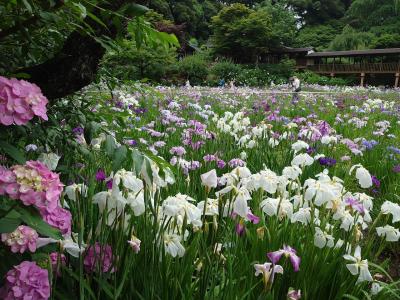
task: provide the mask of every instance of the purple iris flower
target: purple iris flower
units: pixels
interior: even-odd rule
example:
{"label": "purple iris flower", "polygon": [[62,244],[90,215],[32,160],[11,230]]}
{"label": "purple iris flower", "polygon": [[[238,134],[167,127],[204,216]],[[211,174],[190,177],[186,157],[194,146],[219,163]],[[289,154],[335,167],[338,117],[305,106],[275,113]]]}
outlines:
{"label": "purple iris flower", "polygon": [[112,189],[113,184],[113,180],[111,179],[106,182],[106,186],[108,189]]}
{"label": "purple iris flower", "polygon": [[76,127],[72,129],[72,132],[76,135],[80,135],[84,133],[84,129],[81,127]]}
{"label": "purple iris flower", "polygon": [[225,161],[221,160],[223,159],[218,159],[217,162],[217,167],[220,169],[224,168],[226,164]]}
{"label": "purple iris flower", "polygon": [[394,152],[396,154],[400,154],[400,149],[393,146],[389,146],[386,148],[390,151]]}
{"label": "purple iris flower", "polygon": [[378,188],[380,188],[381,183],[380,182],[376,176],[371,176],[373,184]]}
{"label": "purple iris flower", "polygon": [[240,220],[236,225],[235,230],[237,234],[237,235],[241,237],[242,236],[245,234],[245,226],[242,220]]}
{"label": "purple iris flower", "polygon": [[320,121],[322,122],[319,122],[316,126],[319,131],[322,135],[323,136],[329,135],[331,133],[332,129],[329,124],[325,121]]}
{"label": "purple iris flower", "polygon": [[123,108],[124,106],[123,102],[122,101],[118,101],[115,103],[115,107],[119,108]]}
{"label": "purple iris flower", "polygon": [[393,172],[396,173],[400,173],[400,165],[397,165],[393,167]]}
{"label": "purple iris flower", "polygon": [[137,146],[137,141],[132,139],[130,140],[125,140],[125,143],[130,146],[134,147]]}
{"label": "purple iris flower", "polygon": [[345,200],[346,205],[353,207],[351,208],[357,211],[361,214],[364,214],[365,210],[363,204],[356,199],[351,197],[350,197]]}
{"label": "purple iris flower", "polygon": [[270,259],[273,264],[277,264],[283,255],[286,257],[289,257],[291,263],[295,272],[299,271],[300,261],[301,261],[300,257],[296,254],[296,250],[290,246],[284,245],[282,249],[272,252],[267,253],[267,257]]}
{"label": "purple iris flower", "polygon": [[235,159],[231,159],[228,163],[229,166],[234,168],[235,167],[241,167],[245,166],[245,162],[242,160],[238,158],[233,158]]}
{"label": "purple iris flower", "polygon": [[336,164],[336,160],[333,158],[326,157],[322,157],[318,160],[320,164],[321,165],[330,167],[335,165]]}
{"label": "purple iris flower", "polygon": [[316,149],[313,147],[309,147],[306,151],[306,153],[310,155],[316,152]]}
{"label": "purple iris flower", "polygon": [[104,171],[101,169],[99,169],[96,174],[95,177],[97,181],[104,181],[106,179],[106,175]]}
{"label": "purple iris flower", "polygon": [[217,160],[217,159],[216,155],[208,154],[204,156],[203,159],[205,162],[209,162]]}
{"label": "purple iris flower", "polygon": [[258,224],[260,220],[260,218],[259,217],[255,215],[254,215],[251,211],[247,214],[246,219],[249,221],[254,224]]}
{"label": "purple iris flower", "polygon": [[369,141],[367,140],[363,140],[362,142],[362,146],[363,144],[367,150],[370,150],[378,144],[378,142],[374,140]]}

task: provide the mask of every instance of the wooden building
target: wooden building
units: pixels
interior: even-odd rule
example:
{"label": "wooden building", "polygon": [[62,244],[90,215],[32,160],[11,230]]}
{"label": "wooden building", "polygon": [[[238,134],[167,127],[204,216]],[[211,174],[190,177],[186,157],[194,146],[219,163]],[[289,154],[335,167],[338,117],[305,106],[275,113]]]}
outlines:
{"label": "wooden building", "polygon": [[267,63],[276,63],[285,56],[296,61],[296,68],[299,70],[310,70],[316,73],[333,77],[337,74],[360,74],[360,85],[364,86],[366,74],[393,74],[393,82],[395,87],[399,87],[400,82],[400,48],[377,49],[365,50],[339,51],[315,52],[313,48],[309,47],[305,48],[294,48],[284,47],[276,51],[271,52],[264,60]]}
{"label": "wooden building", "polygon": [[378,49],[364,50],[342,51],[314,52],[306,55],[307,63],[306,68],[317,73],[327,75],[334,76],[337,74],[360,74],[360,85],[363,86],[366,74],[393,74],[393,80],[395,88],[399,86],[400,68],[400,48],[391,48],[387,49]]}

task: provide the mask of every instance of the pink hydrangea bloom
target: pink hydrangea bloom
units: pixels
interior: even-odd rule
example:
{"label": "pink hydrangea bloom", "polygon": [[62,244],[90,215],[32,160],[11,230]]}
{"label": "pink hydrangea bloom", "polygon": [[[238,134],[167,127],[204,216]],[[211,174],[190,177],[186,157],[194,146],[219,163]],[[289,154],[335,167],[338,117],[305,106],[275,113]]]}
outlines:
{"label": "pink hydrangea bloom", "polygon": [[1,239],[6,245],[11,247],[11,251],[14,253],[24,253],[28,249],[31,253],[36,251],[38,235],[36,231],[28,226],[20,225],[16,230],[10,233],[5,233],[1,234]]}
{"label": "pink hydrangea bloom", "polygon": [[56,228],[60,230],[60,231],[63,235],[72,233],[71,232],[71,221],[72,217],[70,212],[62,207],[58,207],[50,212],[49,212],[45,210],[41,211],[41,214],[43,218],[47,223]]}
{"label": "pink hydrangea bloom", "polygon": [[7,273],[4,287],[0,290],[0,298],[7,300],[17,300],[21,299],[24,300],[28,299],[33,300],[44,300],[50,298],[50,286],[48,276],[48,271],[37,266],[35,262],[25,261],[9,270]]}
{"label": "pink hydrangea bloom", "polygon": [[99,266],[101,268],[101,272],[105,273],[106,272],[115,272],[115,269],[113,267],[113,259],[112,250],[111,246],[107,245],[102,245],[96,241],[95,245],[91,245],[86,251],[84,261],[84,265],[86,272],[90,273],[99,270]]}
{"label": "pink hydrangea bloom", "polygon": [[36,115],[47,121],[48,119],[46,106],[48,102],[47,98],[42,93],[39,87],[36,85],[23,80],[19,80],[14,78],[8,79],[4,77],[0,76],[0,123],[7,126],[14,124],[19,125],[24,125]]}
{"label": "pink hydrangea bloom", "polygon": [[50,171],[44,163],[37,161],[27,161],[25,165],[16,165],[8,169],[0,166],[0,196],[5,194],[14,199],[19,199],[26,205],[33,205],[42,211],[45,210],[50,212],[58,207],[59,198],[63,189],[63,185],[59,179],[59,175]]}

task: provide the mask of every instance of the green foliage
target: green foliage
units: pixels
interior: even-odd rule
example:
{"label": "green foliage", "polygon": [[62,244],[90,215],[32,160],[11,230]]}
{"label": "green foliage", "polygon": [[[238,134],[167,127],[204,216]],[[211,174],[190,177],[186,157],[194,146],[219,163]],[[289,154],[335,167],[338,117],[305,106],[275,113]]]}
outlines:
{"label": "green foliage", "polygon": [[272,1],[264,1],[258,6],[258,9],[262,9],[271,14],[272,22],[272,35],[269,47],[276,47],[278,48],[283,45],[286,46],[291,46],[295,39],[297,30],[296,23],[296,17],[293,11],[286,8],[283,4],[279,2],[272,4]]}
{"label": "green foliage", "polygon": [[342,79],[344,78],[322,76],[311,71],[305,71],[300,73],[296,73],[296,76],[303,82],[310,84],[326,85],[333,86],[345,86],[350,84],[351,82],[350,80]]}
{"label": "green foliage", "polygon": [[400,33],[400,16],[398,7],[400,2],[397,0],[382,0],[384,1],[370,0],[366,1],[362,0],[353,1],[343,20],[351,25],[344,27],[342,34],[337,35],[330,45],[331,50],[346,50],[376,48],[398,47],[399,43],[398,40]]}
{"label": "green foliage", "polygon": [[[368,30],[374,26],[379,26],[393,24],[399,22],[400,10],[399,11],[400,4],[400,0],[356,0],[351,2],[352,3],[347,13],[347,18],[352,21],[355,27],[359,28],[361,30]],[[397,29],[398,32],[400,29]]]}
{"label": "green foliage", "polygon": [[165,77],[170,68],[176,63],[176,48],[166,48],[160,45],[150,46],[144,45],[138,49],[134,41],[124,40],[119,45],[118,49],[109,51],[105,56],[102,63],[102,70],[101,74],[107,74],[122,80],[135,80],[148,79],[155,82],[158,82]]}
{"label": "green foliage", "polygon": [[271,48],[275,48],[285,43],[290,43],[294,34],[294,18],[291,14],[283,12],[283,6],[275,6],[267,5],[256,10],[251,9],[242,4],[235,3],[222,9],[219,14],[212,19],[213,36],[212,38],[214,54],[230,57],[237,61],[254,62],[260,54],[265,53]]}
{"label": "green foliage", "polygon": [[294,72],[296,64],[295,60],[287,59],[282,59],[281,63],[275,64],[269,64],[261,65],[260,67],[264,69],[277,78],[274,81],[275,83],[280,82],[286,82],[288,78],[292,76]]}
{"label": "green foliage", "polygon": [[337,34],[341,33],[342,29],[338,26],[335,26],[331,24],[325,24],[321,25],[312,25],[303,27],[299,32],[296,38],[296,46],[301,47],[315,47],[316,51],[320,51],[328,49],[331,42]]}
{"label": "green foliage", "polygon": [[374,34],[367,32],[359,32],[350,26],[346,26],[341,34],[336,36],[329,46],[330,49],[338,51],[341,50],[359,50],[366,49],[370,48],[374,40]]}
{"label": "green foliage", "polygon": [[285,1],[290,5],[301,18],[304,23],[308,25],[323,24],[328,20],[333,19],[338,19],[344,16],[348,7],[352,1],[346,0],[326,0],[322,1],[306,0],[289,0]]}
{"label": "green foliage", "polygon": [[177,65],[177,70],[183,78],[184,81],[189,80],[191,84],[196,85],[200,85],[204,84],[208,74],[208,70],[209,58],[206,53],[198,53],[186,56],[179,61]]}
{"label": "green foliage", "polygon": [[373,43],[374,47],[374,48],[378,49],[389,48],[399,48],[400,46],[400,34],[383,34],[375,39]]}
{"label": "green foliage", "polygon": [[176,24],[186,24],[188,34],[193,36],[203,41],[207,39],[210,34],[209,24],[211,17],[217,14],[221,7],[221,3],[217,1],[207,0],[202,1],[198,0],[153,0],[149,5],[149,7],[161,13],[166,18],[172,21]]}
{"label": "green foliage", "polygon": [[263,69],[259,68],[246,68],[241,72],[237,78],[237,85],[241,85],[253,87],[264,87],[269,85],[275,78],[267,71]]}
{"label": "green foliage", "polygon": [[236,64],[229,60],[221,60],[213,65],[210,71],[210,73],[213,77],[216,80],[220,79],[224,79],[226,81],[235,80],[238,76],[243,70],[242,66],[238,64]]}
{"label": "green foliage", "polygon": [[[168,47],[179,47],[179,43],[175,36],[156,31],[142,16],[149,11],[147,7],[134,3],[122,2],[121,6],[116,10],[107,9],[112,3],[107,1],[97,0],[89,0],[84,2],[76,1],[47,1],[26,0],[22,1],[8,1],[0,3],[0,28],[3,28],[0,32],[0,72],[12,75],[21,68],[28,67],[42,63],[53,57],[62,47],[66,39],[73,32],[78,30],[80,34],[92,36],[103,48],[112,49],[117,46],[112,39],[97,32],[94,28],[94,24],[104,28],[111,26],[110,30],[116,31],[117,37],[122,37],[127,20],[133,18],[128,27],[130,35],[135,41],[138,47],[145,43],[148,47],[157,48],[161,46]],[[112,18],[112,24],[108,21]]]}

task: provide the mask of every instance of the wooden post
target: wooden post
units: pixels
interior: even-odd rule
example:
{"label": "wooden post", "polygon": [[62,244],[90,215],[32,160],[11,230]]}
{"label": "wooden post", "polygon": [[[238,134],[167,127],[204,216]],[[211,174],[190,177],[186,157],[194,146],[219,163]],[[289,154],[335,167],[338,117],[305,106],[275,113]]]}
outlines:
{"label": "wooden post", "polygon": [[364,85],[365,73],[363,73],[365,72],[361,73],[361,79],[360,86],[363,87]]}
{"label": "wooden post", "polygon": [[399,87],[399,83],[400,73],[396,73],[395,76],[395,85],[394,86],[395,88]]}

